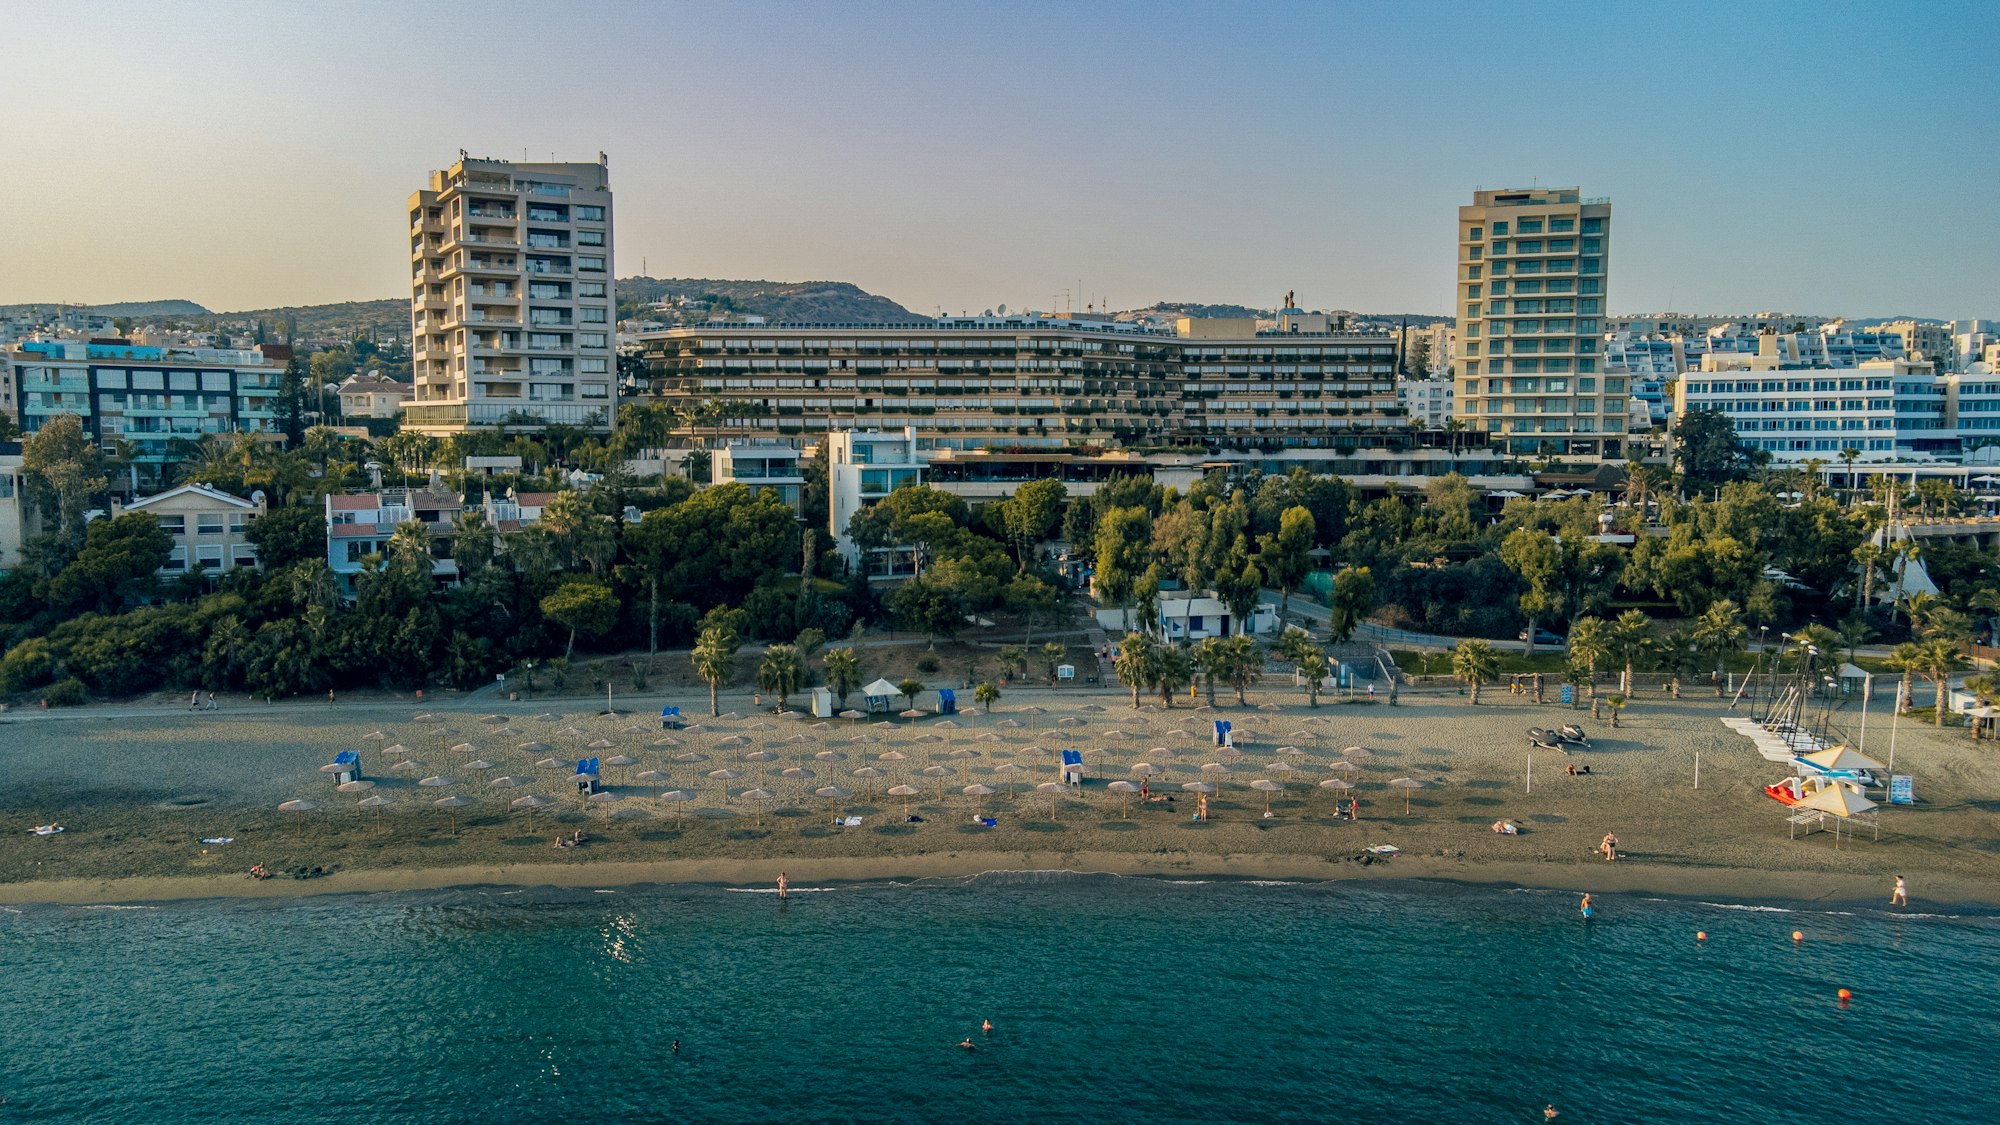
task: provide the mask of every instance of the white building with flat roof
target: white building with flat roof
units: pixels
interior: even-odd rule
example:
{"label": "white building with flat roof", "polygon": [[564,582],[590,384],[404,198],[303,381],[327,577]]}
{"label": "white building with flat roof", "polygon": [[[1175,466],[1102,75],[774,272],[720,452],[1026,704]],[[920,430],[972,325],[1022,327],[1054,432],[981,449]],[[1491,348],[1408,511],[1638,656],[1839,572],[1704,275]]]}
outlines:
{"label": "white building with flat roof", "polygon": [[[863,508],[885,498],[898,487],[923,483],[927,464],[926,456],[919,451],[915,428],[907,427],[896,431],[835,431],[827,435],[830,504],[829,529],[838,551],[851,567],[863,565],[862,552],[847,531],[853,516]],[[876,552],[881,558],[866,560],[870,575],[893,576],[903,568],[898,556],[908,552],[893,546]]]}
{"label": "white building with flat roof", "polygon": [[806,452],[789,444],[775,441],[732,441],[713,452],[712,480],[715,484],[740,483],[755,490],[772,492],[797,514],[802,511]]}

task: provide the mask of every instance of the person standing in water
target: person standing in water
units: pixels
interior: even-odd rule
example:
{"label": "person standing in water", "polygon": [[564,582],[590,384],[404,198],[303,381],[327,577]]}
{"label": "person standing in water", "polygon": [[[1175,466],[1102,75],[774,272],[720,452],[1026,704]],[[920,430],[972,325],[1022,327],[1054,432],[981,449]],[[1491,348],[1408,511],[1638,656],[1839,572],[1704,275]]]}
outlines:
{"label": "person standing in water", "polygon": [[780,872],[777,877],[777,891],[779,899],[786,899],[788,896],[788,880],[785,873]]}
{"label": "person standing in water", "polygon": [[1906,882],[1902,875],[1895,876],[1890,903],[1892,907],[1899,906],[1907,908],[1909,904],[1908,900]]}
{"label": "person standing in water", "polygon": [[1580,909],[1582,916],[1587,919],[1593,917],[1594,911],[1592,897],[1589,893],[1584,893],[1581,898]]}

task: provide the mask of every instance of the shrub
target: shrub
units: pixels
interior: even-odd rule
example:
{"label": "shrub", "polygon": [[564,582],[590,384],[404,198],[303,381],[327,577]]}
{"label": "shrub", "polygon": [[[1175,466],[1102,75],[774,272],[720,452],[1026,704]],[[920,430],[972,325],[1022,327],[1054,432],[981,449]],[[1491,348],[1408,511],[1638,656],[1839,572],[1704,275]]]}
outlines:
{"label": "shrub", "polygon": [[0,661],[0,688],[9,694],[27,691],[50,682],[55,672],[56,662],[48,642],[42,638],[31,638],[10,649]]}
{"label": "shrub", "polygon": [[43,693],[43,702],[52,707],[80,706],[88,702],[88,693],[82,681],[72,675],[49,686]]}
{"label": "shrub", "polygon": [[940,667],[939,661],[933,655],[927,654],[920,657],[915,664],[916,671],[924,675],[931,675],[937,673]]}

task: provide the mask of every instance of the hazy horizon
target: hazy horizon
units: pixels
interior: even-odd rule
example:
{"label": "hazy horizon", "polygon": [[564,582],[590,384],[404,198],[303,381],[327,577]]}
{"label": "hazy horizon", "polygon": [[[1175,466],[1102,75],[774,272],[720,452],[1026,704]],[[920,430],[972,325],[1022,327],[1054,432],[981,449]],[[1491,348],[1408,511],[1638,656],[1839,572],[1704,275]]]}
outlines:
{"label": "hazy horizon", "polygon": [[0,116],[15,144],[4,177],[29,215],[0,246],[0,302],[188,299],[221,311],[406,296],[406,197],[457,154],[610,161],[618,275],[849,281],[922,313],[1106,302],[1121,309],[1163,300],[1272,306],[1289,289],[1308,307],[1449,314],[1456,210],[1479,187],[1571,184],[1614,199],[1611,310],[1950,317],[1998,312],[2000,218],[1992,202],[2000,161],[1988,144],[2000,83],[1982,52],[2000,23],[1989,6],[1863,7],[1598,4],[1590,7],[1262,6],[1238,12],[1191,4],[991,7],[577,4],[404,7],[371,1],[327,7],[108,4],[10,13],[18,53],[0,73]]}

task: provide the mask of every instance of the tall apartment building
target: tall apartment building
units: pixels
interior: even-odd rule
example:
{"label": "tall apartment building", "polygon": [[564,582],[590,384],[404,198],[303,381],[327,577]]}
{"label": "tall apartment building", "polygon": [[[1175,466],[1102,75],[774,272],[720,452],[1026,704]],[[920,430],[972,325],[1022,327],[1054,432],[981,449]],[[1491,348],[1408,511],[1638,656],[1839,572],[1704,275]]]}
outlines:
{"label": "tall apartment building", "polygon": [[605,157],[594,163],[526,163],[468,158],[462,155],[451,168],[431,175],[430,186],[409,198],[412,277],[412,335],[415,396],[405,412],[408,428],[434,435],[502,425],[530,429],[549,424],[585,425],[605,431],[616,412],[611,198]]}
{"label": "tall apartment building", "polygon": [[1455,406],[1459,419],[1493,445],[1515,453],[1622,458],[1626,431],[1628,376],[1603,374],[1598,366],[1607,287],[1612,205],[1608,199],[1586,199],[1577,188],[1477,191],[1472,204],[1458,209],[1459,392]]}
{"label": "tall apartment building", "polygon": [[710,325],[671,329],[641,335],[652,394],[684,401],[720,401],[724,412],[688,436],[699,441],[768,437],[794,438],[834,430],[914,430],[924,449],[1001,447],[1057,448],[1069,445],[1358,448],[1408,442],[1407,428],[1395,386],[1395,342],[1384,333],[1258,332],[1253,321],[1190,320],[1171,332],[1125,323],[1029,316],[946,318],[914,325]]}
{"label": "tall apartment building", "polygon": [[266,351],[289,354],[289,347],[266,345],[265,350],[177,349],[137,346],[119,342],[25,341],[0,355],[0,364],[15,389],[13,415],[22,433],[35,433],[49,420],[63,414],[79,415],[85,429],[110,453],[126,441],[136,473],[166,478],[163,467],[177,461],[184,446],[208,435],[247,433],[282,441],[275,404],[285,363]]}

